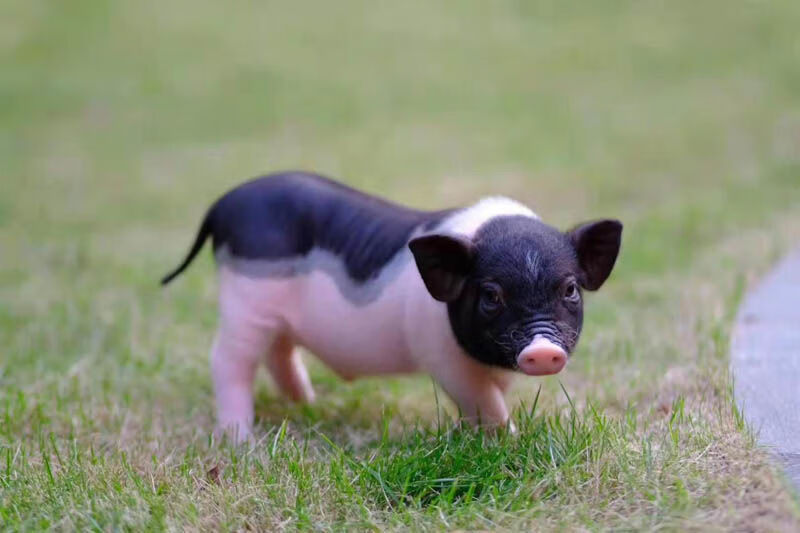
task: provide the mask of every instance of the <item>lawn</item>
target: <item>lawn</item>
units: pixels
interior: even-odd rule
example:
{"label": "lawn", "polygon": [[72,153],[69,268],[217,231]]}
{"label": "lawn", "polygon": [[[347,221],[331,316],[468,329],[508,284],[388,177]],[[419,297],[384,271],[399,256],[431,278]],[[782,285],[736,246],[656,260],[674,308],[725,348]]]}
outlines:
{"label": "lawn", "polygon": [[[800,3],[790,0],[766,3],[713,1],[560,3],[543,1],[444,2],[134,2],[10,0],[0,10],[0,529],[306,529],[329,530],[549,529],[788,530],[800,528],[799,503],[733,406],[727,339],[743,292],[800,238]],[[505,194],[528,204],[546,220],[562,228],[585,219],[612,215],[626,223],[621,260],[606,287],[589,298],[583,339],[567,370],[556,378],[519,378],[511,394],[520,435],[486,435],[453,427],[453,407],[425,376],[341,382],[318,363],[310,367],[319,402],[303,407],[286,404],[262,373],[258,381],[256,447],[241,450],[213,440],[213,394],[206,360],[216,321],[214,268],[207,250],[187,274],[163,291],[157,280],[184,255],[206,206],[240,180],[287,167],[319,171],[394,200],[424,208],[462,205],[487,194]]]}

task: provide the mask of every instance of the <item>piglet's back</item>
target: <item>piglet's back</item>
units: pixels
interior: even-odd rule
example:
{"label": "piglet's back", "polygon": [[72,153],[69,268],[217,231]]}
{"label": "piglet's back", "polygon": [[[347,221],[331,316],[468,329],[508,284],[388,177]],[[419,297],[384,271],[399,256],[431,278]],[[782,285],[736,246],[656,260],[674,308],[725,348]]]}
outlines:
{"label": "piglet's back", "polygon": [[261,177],[242,184],[221,197],[209,211],[209,223],[215,251],[224,247],[227,253],[237,258],[274,260],[305,256],[315,248],[329,252],[342,260],[350,277],[355,281],[363,282],[377,276],[382,268],[405,246],[415,229],[433,227],[453,211],[447,210],[430,212],[407,208],[361,192],[318,175],[300,172],[287,172]]}

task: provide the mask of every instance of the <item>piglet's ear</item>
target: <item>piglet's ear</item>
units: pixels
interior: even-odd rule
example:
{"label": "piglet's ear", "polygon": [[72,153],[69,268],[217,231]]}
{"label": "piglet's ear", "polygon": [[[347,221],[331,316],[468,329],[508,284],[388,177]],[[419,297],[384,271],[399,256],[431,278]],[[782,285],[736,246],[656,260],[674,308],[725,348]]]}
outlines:
{"label": "piglet's ear", "polygon": [[472,269],[475,251],[473,243],[468,238],[435,234],[420,237],[410,240],[409,246],[427,290],[437,300],[444,302],[454,301],[461,293],[468,275]]}
{"label": "piglet's ear", "polygon": [[583,272],[583,278],[580,283],[586,290],[595,290],[599,289],[611,273],[620,249],[622,228],[622,223],[617,220],[609,219],[589,222],[579,225],[567,233],[577,253],[579,264]]}

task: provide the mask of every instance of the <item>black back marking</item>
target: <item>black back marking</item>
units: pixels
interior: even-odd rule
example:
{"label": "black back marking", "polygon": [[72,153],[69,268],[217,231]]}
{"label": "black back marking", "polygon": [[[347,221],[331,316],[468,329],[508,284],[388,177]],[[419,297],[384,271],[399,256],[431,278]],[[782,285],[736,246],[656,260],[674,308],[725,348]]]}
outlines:
{"label": "black back marking", "polygon": [[347,275],[359,284],[379,275],[382,268],[405,246],[414,230],[433,228],[455,210],[425,211],[404,207],[364,193],[319,175],[302,172],[285,172],[265,176],[246,182],[223,195],[209,210],[193,247],[183,264],[164,279],[165,284],[186,268],[209,234],[212,238],[214,251],[224,246],[234,258],[271,260],[302,257],[317,247],[330,252],[343,260]]}

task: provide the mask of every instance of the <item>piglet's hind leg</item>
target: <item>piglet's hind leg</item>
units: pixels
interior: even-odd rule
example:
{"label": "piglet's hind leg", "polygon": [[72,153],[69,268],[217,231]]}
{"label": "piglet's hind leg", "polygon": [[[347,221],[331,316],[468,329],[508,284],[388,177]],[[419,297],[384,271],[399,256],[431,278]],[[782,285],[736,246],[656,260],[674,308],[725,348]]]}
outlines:
{"label": "piglet's hind leg", "polygon": [[218,419],[218,428],[228,434],[235,442],[240,443],[251,438],[254,414],[253,399],[253,383],[258,363],[264,356],[276,336],[275,332],[267,329],[235,322],[222,317],[211,352],[211,368],[217,405]]}
{"label": "piglet's hind leg", "polygon": [[299,353],[295,348],[294,344],[288,335],[280,335],[267,352],[266,359],[266,365],[273,379],[284,395],[295,402],[312,402],[315,398],[308,373]]}

